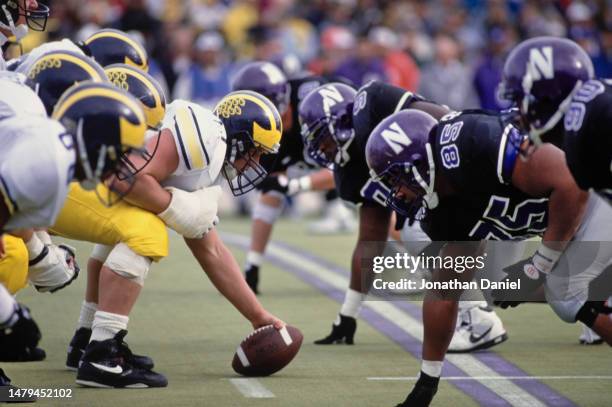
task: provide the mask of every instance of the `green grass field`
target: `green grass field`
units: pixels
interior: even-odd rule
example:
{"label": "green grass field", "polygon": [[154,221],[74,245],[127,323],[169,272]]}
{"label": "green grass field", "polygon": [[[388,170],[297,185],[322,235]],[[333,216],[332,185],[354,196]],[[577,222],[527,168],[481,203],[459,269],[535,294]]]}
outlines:
{"label": "green grass field", "polygon": [[[140,299],[130,319],[128,341],[135,352],[153,357],[158,371],[168,376],[168,388],[149,390],[102,390],[80,388],[74,384],[75,374],[64,369],[66,347],[75,327],[85,283],[85,273],[70,287],[53,295],[39,294],[29,288],[20,293],[18,299],[29,305],[43,332],[42,346],[47,352],[47,360],[37,363],[1,363],[16,385],[35,388],[74,388],[72,399],[38,400],[42,405],[114,406],[391,406],[402,401],[414,382],[397,380],[372,381],[368,377],[416,376],[420,362],[378,330],[365,322],[359,322],[355,346],[316,347],[312,341],[326,335],[339,308],[338,303],[291,273],[267,263],[262,267],[261,300],[269,310],[302,330],[305,340],[298,357],[284,370],[273,376],[258,381],[276,397],[257,399],[243,396],[229,379],[237,378],[230,365],[236,346],[251,330],[250,326],[212,286],[181,240],[173,234],[171,241],[171,255],[152,269]],[[533,376],[564,376],[540,380],[556,392],[579,406],[612,406],[612,357],[608,346],[582,347],[577,342],[580,327],[563,324],[546,305],[525,305],[511,311],[499,311],[511,339],[494,349],[495,353]],[[304,223],[281,220],[276,228],[274,238],[347,269],[354,240],[353,236],[314,237],[306,234]],[[465,406],[478,405],[477,401],[445,380],[441,385],[433,406]],[[222,220],[219,230],[244,235],[250,230],[248,220]],[[71,242],[79,251],[79,263],[84,267],[91,245]],[[245,252],[234,250],[239,262],[243,262]],[[587,380],[583,376],[607,376]],[[526,405],[525,400],[509,404]]]}

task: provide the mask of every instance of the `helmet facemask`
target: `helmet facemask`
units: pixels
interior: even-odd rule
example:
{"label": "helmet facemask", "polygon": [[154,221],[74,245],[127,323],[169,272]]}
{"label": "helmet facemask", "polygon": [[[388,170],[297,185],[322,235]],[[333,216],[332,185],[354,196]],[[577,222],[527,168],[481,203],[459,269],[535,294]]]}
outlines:
{"label": "helmet facemask", "polygon": [[[0,28],[11,33],[15,38],[18,44],[27,34],[29,28],[35,31],[44,31],[50,11],[48,6],[38,3],[38,8],[34,10],[27,8],[27,0],[12,0],[12,2],[6,2],[0,6],[0,13],[2,13],[0,20]],[[19,24],[19,20],[22,16],[25,20],[25,24]],[[2,34],[5,43],[8,39],[6,34]],[[14,7],[16,4],[17,8]]]}
{"label": "helmet facemask", "polygon": [[[254,189],[259,183],[265,179],[268,174],[264,168],[259,162],[259,158],[261,147],[257,146],[250,136],[247,132],[242,132],[231,138],[231,145],[229,145],[226,154],[226,162],[222,169],[223,174],[227,181],[234,196],[242,195]],[[240,167],[237,167],[238,160]]]}
{"label": "helmet facemask", "polygon": [[[435,177],[435,164],[431,144],[427,143],[425,147],[427,151],[427,164],[425,165],[420,161],[425,157],[417,157],[411,162],[403,162],[391,164],[388,168],[379,175],[373,174],[375,179],[388,187],[390,191],[385,204],[408,219],[411,224],[418,219],[421,209],[435,209],[439,203],[438,194],[434,191]],[[413,192],[416,196],[409,201],[406,200],[402,191],[404,187]]]}
{"label": "helmet facemask", "polygon": [[[332,169],[336,165],[343,166],[347,164],[350,159],[348,150],[354,138],[355,134],[352,124],[352,108],[347,110],[347,113],[337,116],[326,117],[316,123],[310,128],[303,126],[302,133],[309,157],[313,159],[320,166]],[[331,142],[335,145],[335,149],[331,150],[321,147]]]}

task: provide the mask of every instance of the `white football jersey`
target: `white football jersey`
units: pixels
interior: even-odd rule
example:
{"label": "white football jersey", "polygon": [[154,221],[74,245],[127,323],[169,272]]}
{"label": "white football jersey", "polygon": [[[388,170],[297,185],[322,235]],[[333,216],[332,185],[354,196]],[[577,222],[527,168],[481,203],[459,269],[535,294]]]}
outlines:
{"label": "white football jersey", "polygon": [[22,74],[6,71],[0,71],[0,119],[19,114],[30,117],[31,116],[46,117],[47,115],[44,105],[36,93],[24,84],[26,78]]}
{"label": "white football jersey", "polygon": [[18,66],[15,70],[20,73],[26,74],[35,61],[44,54],[51,51],[70,51],[85,55],[83,51],[74,43],[67,39],[62,39],[64,40],[45,43],[35,48],[27,54],[23,55],[17,62],[13,61],[7,63],[12,66],[15,62]]}
{"label": "white football jersey", "polygon": [[176,100],[167,106],[166,112],[162,124],[162,129],[167,129],[172,132],[180,162],[175,172],[161,184],[164,186],[169,186],[188,191],[192,191],[217,184],[227,149],[225,128],[221,122],[211,111],[191,102]]}
{"label": "white football jersey", "polygon": [[72,139],[59,122],[45,117],[17,115],[0,121],[0,183],[0,198],[12,213],[4,228],[8,230],[37,227],[45,227],[53,224],[64,202],[75,166],[76,154],[72,144]]}

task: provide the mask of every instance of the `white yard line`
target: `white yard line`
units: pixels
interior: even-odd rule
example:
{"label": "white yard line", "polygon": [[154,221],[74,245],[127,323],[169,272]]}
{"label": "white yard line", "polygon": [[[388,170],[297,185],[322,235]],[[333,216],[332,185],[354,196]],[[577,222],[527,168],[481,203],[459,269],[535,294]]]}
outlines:
{"label": "white yard line", "polygon": [[[480,383],[514,406],[521,407],[546,407],[543,403],[506,378],[498,374],[475,358],[469,355],[447,355],[447,359]],[[267,250],[269,255],[277,256],[293,266],[311,274],[333,287],[340,290],[345,291],[348,284],[348,279],[338,274],[323,268],[317,263],[306,257],[271,242]],[[423,326],[420,322],[396,307],[391,302],[375,301],[368,301],[363,304],[392,321],[403,330],[419,340],[423,338]],[[247,237],[234,234],[223,234],[224,238],[228,243],[232,241],[242,245],[248,244],[249,241]],[[478,377],[496,377],[498,380],[479,380]]]}
{"label": "white yard line", "polygon": [[[471,380],[486,381],[511,380],[612,380],[612,376],[474,376],[470,377],[460,376],[443,376],[440,380],[453,381],[467,381]],[[396,376],[398,377],[367,377],[367,381],[416,381],[417,377]]]}
{"label": "white yard line", "polygon": [[233,378],[228,380],[242,393],[244,397],[251,398],[273,398],[276,396],[272,392],[265,387],[259,380],[251,378]]}

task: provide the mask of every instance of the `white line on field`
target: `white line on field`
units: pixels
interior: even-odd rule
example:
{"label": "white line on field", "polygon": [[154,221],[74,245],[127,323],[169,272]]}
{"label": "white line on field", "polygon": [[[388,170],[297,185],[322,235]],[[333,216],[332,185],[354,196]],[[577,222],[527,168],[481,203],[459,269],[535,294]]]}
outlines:
{"label": "white line on field", "polygon": [[[446,359],[472,377],[499,377],[499,380],[476,380],[515,407],[546,407],[543,403],[508,379],[500,375],[480,361],[470,355],[447,355]],[[268,247],[268,254],[282,258],[286,262],[315,276],[334,288],[344,291],[348,285],[348,278],[323,268],[313,260],[287,249],[272,242]],[[404,312],[390,302],[374,301],[368,301],[363,304],[392,321],[404,331],[413,336],[422,340],[423,334],[423,324]],[[223,233],[223,239],[229,243],[244,244],[248,245],[249,241],[247,237],[235,234]]]}
{"label": "white line on field", "polygon": [[249,398],[273,398],[276,396],[272,392],[265,387],[259,380],[250,378],[233,378],[228,380],[246,397]]}
{"label": "white line on field", "polygon": [[[455,381],[467,381],[471,380],[486,381],[509,380],[612,380],[612,376],[475,376],[471,377],[461,376],[450,376],[444,377],[443,375],[440,380]],[[416,381],[418,377],[397,376],[399,377],[367,377],[367,381]]]}

